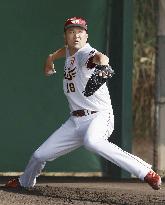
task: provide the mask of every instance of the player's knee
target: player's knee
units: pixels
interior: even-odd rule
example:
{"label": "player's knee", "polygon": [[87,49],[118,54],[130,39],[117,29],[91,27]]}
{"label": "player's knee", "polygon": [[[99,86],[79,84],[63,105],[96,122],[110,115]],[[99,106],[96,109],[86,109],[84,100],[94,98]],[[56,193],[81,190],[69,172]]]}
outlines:
{"label": "player's knee", "polygon": [[94,138],[88,138],[86,137],[84,141],[84,145],[86,149],[93,151],[95,151],[97,148],[97,144]]}
{"label": "player's knee", "polygon": [[40,162],[45,161],[43,158],[42,154],[38,151],[40,150],[36,150],[33,155],[33,156],[36,160]]}

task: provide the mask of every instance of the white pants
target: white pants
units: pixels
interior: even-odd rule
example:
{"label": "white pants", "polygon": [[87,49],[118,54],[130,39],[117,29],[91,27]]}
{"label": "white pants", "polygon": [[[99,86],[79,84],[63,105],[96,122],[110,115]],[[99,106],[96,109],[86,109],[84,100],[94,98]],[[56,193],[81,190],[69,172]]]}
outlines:
{"label": "white pants", "polygon": [[108,141],[108,137],[112,134],[114,127],[114,119],[113,115],[107,112],[98,112],[87,116],[79,117],[74,117],[72,116],[56,131],[35,151],[30,160],[24,172],[20,177],[19,180],[22,186],[27,187],[33,187],[36,182],[36,177],[40,174],[46,163],[46,161],[50,161],[55,159],[78,148],[84,144],[85,148],[100,155],[106,159],[112,162],[118,166],[126,170],[139,178],[143,180],[146,175],[151,169],[151,165],[145,162],[141,159],[123,150],[114,144]]}

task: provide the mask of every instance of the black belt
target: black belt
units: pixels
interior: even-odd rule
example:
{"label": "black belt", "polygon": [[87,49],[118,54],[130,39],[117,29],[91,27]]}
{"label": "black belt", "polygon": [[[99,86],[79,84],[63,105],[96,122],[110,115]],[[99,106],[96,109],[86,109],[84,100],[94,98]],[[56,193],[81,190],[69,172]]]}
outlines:
{"label": "black belt", "polygon": [[85,116],[96,113],[97,111],[81,110],[75,110],[77,111],[73,111],[72,114],[74,116],[80,117]]}

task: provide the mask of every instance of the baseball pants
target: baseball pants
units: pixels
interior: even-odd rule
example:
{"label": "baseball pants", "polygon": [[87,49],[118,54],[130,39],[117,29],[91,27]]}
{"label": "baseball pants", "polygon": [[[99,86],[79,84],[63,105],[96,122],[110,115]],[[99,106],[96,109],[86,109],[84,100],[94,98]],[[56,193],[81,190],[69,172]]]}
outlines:
{"label": "baseball pants", "polygon": [[46,163],[46,161],[51,161],[76,149],[82,146],[91,151],[95,153],[100,155],[113,163],[129,172],[142,180],[145,179],[144,178],[151,169],[151,165],[150,165],[138,157],[131,154],[123,150],[114,144],[108,141],[108,137],[112,134],[114,127],[114,116],[107,111],[99,112],[85,116],[79,117],[72,116],[57,130],[36,150],[33,154],[24,172],[19,179],[21,186],[26,187],[33,187],[36,183],[36,177],[40,174]]}

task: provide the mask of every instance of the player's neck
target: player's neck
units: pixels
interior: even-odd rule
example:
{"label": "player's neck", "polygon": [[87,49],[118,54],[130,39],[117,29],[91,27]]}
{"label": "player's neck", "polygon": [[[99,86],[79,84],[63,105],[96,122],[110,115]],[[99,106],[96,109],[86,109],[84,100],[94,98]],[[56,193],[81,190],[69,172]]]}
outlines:
{"label": "player's neck", "polygon": [[79,49],[73,48],[69,48],[68,47],[70,56],[74,55]]}
{"label": "player's neck", "polygon": [[85,45],[83,44],[80,46],[76,48],[77,47],[73,47],[71,46],[72,47],[69,46],[67,47],[69,51],[69,55],[72,56],[79,50],[81,49],[88,43],[85,43]]}

